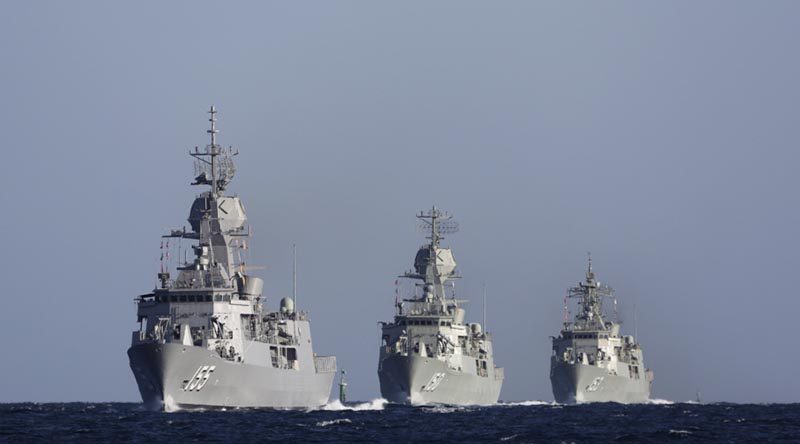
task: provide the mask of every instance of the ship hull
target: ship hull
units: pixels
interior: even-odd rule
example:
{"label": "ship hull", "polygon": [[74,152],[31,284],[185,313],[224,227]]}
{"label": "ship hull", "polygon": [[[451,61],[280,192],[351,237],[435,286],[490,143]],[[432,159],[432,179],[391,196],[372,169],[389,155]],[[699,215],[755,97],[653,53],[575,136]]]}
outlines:
{"label": "ship hull", "polygon": [[378,372],[382,397],[393,403],[419,405],[428,404],[473,405],[487,405],[494,404],[498,401],[503,379],[496,379],[491,372],[487,378],[450,369],[443,361],[429,357],[393,355],[382,359]]}
{"label": "ship hull", "polygon": [[640,403],[646,402],[650,395],[650,383],[644,378],[638,380],[618,375],[609,374],[605,369],[590,365],[562,363],[554,363],[551,368],[551,381],[555,402],[566,404],[597,402]]}
{"label": "ship hull", "polygon": [[[286,370],[245,363],[229,361],[202,347],[187,346],[179,344],[169,344],[146,343],[132,346],[128,351],[131,366],[145,406],[152,410],[163,410],[201,408],[248,407],[285,408],[315,408],[327,403],[336,370],[320,373],[316,371],[313,362],[303,363],[300,370]],[[200,388],[191,388],[192,384]]]}

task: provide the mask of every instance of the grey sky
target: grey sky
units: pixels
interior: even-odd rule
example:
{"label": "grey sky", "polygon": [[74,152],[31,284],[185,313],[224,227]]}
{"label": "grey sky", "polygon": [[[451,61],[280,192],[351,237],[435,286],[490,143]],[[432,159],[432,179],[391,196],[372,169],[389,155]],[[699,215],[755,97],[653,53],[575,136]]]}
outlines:
{"label": "grey sky", "polygon": [[618,290],[626,331],[633,332],[633,303],[638,303],[638,328],[648,366],[655,370],[654,397],[691,400],[699,387],[708,401],[796,401],[800,395],[794,326],[800,307],[796,293],[800,213],[797,200],[800,3],[712,1],[632,2],[259,2],[231,5],[226,2],[5,2],[0,17],[0,109],[4,146],[0,175],[2,190],[3,290],[0,330],[6,348],[0,361],[0,400],[138,400],[125,353],[135,321],[134,297],[153,288],[161,233],[184,224],[193,195],[188,149],[207,143],[205,110],[213,103],[219,108],[220,142],[240,148],[239,173],[231,189],[243,197],[254,231],[249,262],[262,265],[271,307],[291,291],[291,243],[298,245],[300,307],[311,312],[316,351],[336,354],[350,375],[350,398],[377,398],[377,321],[391,318],[395,276],[410,268],[421,237],[414,213],[435,204],[456,214],[462,230],[448,239],[465,278],[457,284],[458,296],[473,300],[467,318],[479,320],[481,285],[489,285],[489,329],[494,332],[496,362],[506,367],[505,400],[550,399],[548,336],[559,331],[563,293],[583,276],[586,250],[592,250],[598,277]]}

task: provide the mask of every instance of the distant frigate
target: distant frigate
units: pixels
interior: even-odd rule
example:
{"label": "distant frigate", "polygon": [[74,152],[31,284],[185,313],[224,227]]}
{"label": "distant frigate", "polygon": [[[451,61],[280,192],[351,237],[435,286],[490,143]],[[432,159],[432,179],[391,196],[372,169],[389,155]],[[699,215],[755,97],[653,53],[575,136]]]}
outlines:
{"label": "distant frigate", "polygon": [[[318,356],[313,352],[309,320],[305,312],[296,312],[292,298],[281,299],[280,311],[270,311],[263,307],[262,279],[250,275],[241,257],[250,231],[240,197],[223,194],[235,172],[233,157],[239,153],[216,144],[215,108],[210,107],[211,143],[202,150],[197,148],[189,154],[195,158],[195,185],[210,186],[193,201],[188,219],[191,229],[177,229],[166,235],[167,250],[162,249],[162,268],[158,276],[158,285],[152,292],[136,298],[139,327],[132,335],[132,344],[128,351],[131,367],[144,403],[151,409],[222,407],[316,407],[327,403],[336,369],[336,361],[334,356]],[[168,258],[170,238],[189,241],[193,257],[178,264],[178,276],[173,279],[163,261]]]}
{"label": "distant frigate", "polygon": [[585,281],[568,290],[568,297],[577,299],[580,308],[573,321],[569,322],[566,302],[563,328],[559,336],[553,340],[550,377],[555,400],[559,403],[609,402],[630,403],[640,403],[648,400],[654,372],[644,367],[642,348],[632,336],[620,336],[620,324],[606,320],[602,307],[603,299],[610,299],[616,304],[612,288],[602,284],[595,279],[590,255]]}
{"label": "distant frigate", "polygon": [[382,397],[393,403],[422,404],[486,405],[497,402],[504,377],[503,369],[494,366],[491,334],[482,331],[480,323],[464,324],[465,310],[458,305],[464,301],[446,297],[445,285],[449,280],[459,277],[456,273],[456,263],[450,249],[441,247],[442,234],[455,231],[456,227],[450,216],[434,207],[430,212],[417,214],[425,228],[430,230],[430,243],[421,247],[416,254],[413,270],[400,277],[422,281],[416,286],[423,288],[420,296],[395,302],[396,315],[393,322],[381,322],[382,342],[379,353],[378,372]]}

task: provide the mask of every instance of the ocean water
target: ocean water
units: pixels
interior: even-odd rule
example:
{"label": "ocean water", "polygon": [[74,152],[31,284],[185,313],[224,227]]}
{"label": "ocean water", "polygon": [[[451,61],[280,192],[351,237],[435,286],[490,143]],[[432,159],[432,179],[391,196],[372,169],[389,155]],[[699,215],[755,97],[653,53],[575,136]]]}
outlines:
{"label": "ocean water", "polygon": [[316,410],[279,410],[243,409],[196,411],[151,412],[134,403],[32,403],[0,404],[0,442],[170,442],[284,442],[299,443],[322,442],[495,442],[561,443],[620,442],[800,442],[800,404],[699,404],[656,401],[643,405],[600,404],[571,406],[535,401],[508,403],[486,407],[427,406],[413,407],[386,404],[382,399],[368,402],[342,404],[336,401]]}

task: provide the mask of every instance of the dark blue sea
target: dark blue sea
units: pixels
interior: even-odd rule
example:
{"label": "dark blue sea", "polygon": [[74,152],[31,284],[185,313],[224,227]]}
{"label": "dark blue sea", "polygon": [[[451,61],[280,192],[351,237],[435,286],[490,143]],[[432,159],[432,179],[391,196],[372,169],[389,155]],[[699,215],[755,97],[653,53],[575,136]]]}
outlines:
{"label": "dark blue sea", "polygon": [[509,403],[490,407],[452,407],[444,406],[414,407],[387,405],[380,401],[342,405],[336,402],[318,410],[254,410],[150,412],[133,403],[34,403],[0,404],[0,442],[137,442],[160,443],[209,442],[277,442],[298,443],[321,442],[504,442],[511,443],[666,442],[800,442],[800,404],[716,404],[660,403],[641,405],[600,404],[575,406],[563,406],[540,402]]}

